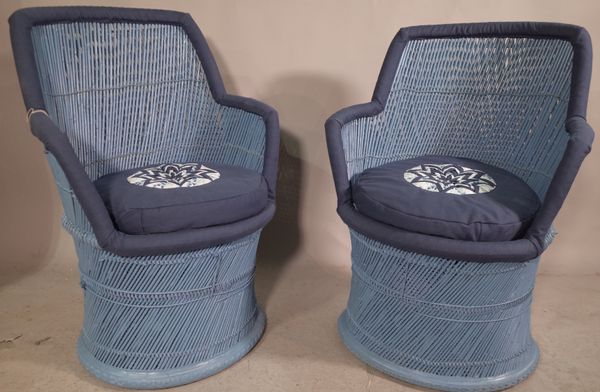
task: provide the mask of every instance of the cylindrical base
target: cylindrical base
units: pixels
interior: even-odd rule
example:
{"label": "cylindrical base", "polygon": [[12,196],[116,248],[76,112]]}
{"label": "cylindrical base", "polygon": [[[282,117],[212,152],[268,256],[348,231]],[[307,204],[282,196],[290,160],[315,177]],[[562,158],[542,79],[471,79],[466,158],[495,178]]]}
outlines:
{"label": "cylindrical base", "polygon": [[537,346],[530,335],[530,306],[538,259],[522,263],[481,263],[447,260],[408,252],[385,245],[355,232],[351,232],[353,277],[348,306],[338,323],[341,337],[348,348],[363,361],[388,374],[413,384],[446,391],[493,391],[507,388],[523,380],[535,369],[539,354]]}
{"label": "cylindrical base", "polygon": [[536,368],[539,358],[539,350],[534,341],[529,350],[523,354],[525,361],[525,367],[494,377],[479,378],[475,377],[443,376],[407,368],[390,361],[371,351],[363,345],[352,335],[347,316],[345,311],[338,320],[338,329],[342,340],[347,348],[359,359],[382,372],[394,377],[412,384],[443,391],[456,392],[482,392],[503,390],[519,383],[528,377]]}
{"label": "cylindrical base", "polygon": [[84,291],[84,323],[78,343],[80,361],[92,374],[109,383],[128,388],[165,388],[184,384],[204,378],[223,370],[243,357],[259,341],[265,326],[265,315],[257,306],[254,291],[254,276],[256,252],[260,231],[236,241],[211,248],[186,253],[143,257],[122,257],[109,253],[98,247],[91,233],[82,233],[66,225],[74,237],[78,255],[82,287]]}
{"label": "cylindrical base", "polygon": [[250,333],[225,352],[209,360],[185,367],[159,371],[139,371],[127,370],[111,366],[97,360],[79,339],[77,348],[80,361],[87,370],[98,378],[108,383],[122,387],[137,389],[154,389],[167,388],[186,384],[203,379],[219,372],[231,366],[242,358],[256,345],[263,333],[266,323],[265,314],[259,310],[258,316]]}

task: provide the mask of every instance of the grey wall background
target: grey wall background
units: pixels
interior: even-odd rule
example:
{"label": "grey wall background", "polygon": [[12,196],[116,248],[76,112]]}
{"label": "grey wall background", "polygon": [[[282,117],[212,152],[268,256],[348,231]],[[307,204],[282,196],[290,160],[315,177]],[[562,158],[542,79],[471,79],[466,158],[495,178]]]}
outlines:
{"label": "grey wall background", "polygon": [[[335,197],[325,143],[323,123],[330,114],[343,106],[369,101],[386,49],[399,27],[421,24],[513,20],[557,21],[582,25],[590,31],[596,48],[600,42],[600,3],[593,0],[514,0],[498,1],[480,0],[426,1],[408,0],[300,0],[105,1],[8,1],[0,2],[0,124],[2,134],[0,145],[0,285],[13,283],[43,266],[54,263],[76,268],[73,246],[69,237],[60,227],[61,206],[49,171],[43,157],[41,144],[29,133],[12,58],[6,19],[15,9],[28,6],[85,4],[174,9],[191,13],[205,34],[222,72],[228,90],[232,93],[256,98],[274,106],[280,113],[283,144],[277,218],[267,229],[263,238],[261,254],[270,253],[280,258],[306,257],[317,263],[349,267],[349,234],[335,213]],[[540,270],[541,274],[600,275],[598,245],[600,238],[600,184],[597,173],[600,168],[600,154],[595,150],[588,159],[556,223],[560,235],[544,257]],[[600,131],[600,59],[595,64],[590,97],[589,122]]]}

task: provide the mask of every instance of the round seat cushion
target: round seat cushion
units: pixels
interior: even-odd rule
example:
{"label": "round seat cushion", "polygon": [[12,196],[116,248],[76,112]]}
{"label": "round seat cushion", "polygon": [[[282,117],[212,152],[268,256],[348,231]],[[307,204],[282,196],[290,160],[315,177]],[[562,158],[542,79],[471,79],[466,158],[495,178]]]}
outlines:
{"label": "round seat cushion", "polygon": [[437,156],[424,156],[411,159],[396,161],[366,170],[355,179],[352,186],[352,196],[356,208],[361,214],[404,230],[454,239],[474,241],[507,241],[520,237],[530,224],[540,205],[539,197],[524,181],[507,171],[472,159]]}
{"label": "round seat cushion", "polygon": [[96,187],[106,206],[117,229],[127,234],[140,234],[163,233],[225,224],[248,218],[261,212],[268,205],[268,193],[266,181],[261,174],[245,168],[209,163],[169,163],[150,167],[129,170],[103,176],[95,181]]}

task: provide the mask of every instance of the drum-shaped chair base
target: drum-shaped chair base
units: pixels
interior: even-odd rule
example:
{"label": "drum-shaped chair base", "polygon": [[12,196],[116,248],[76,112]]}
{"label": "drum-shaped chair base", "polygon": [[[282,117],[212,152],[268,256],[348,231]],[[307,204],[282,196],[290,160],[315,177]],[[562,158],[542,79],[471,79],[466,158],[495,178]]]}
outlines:
{"label": "drum-shaped chair base", "polygon": [[452,376],[441,376],[416,370],[401,366],[371,351],[359,342],[353,335],[345,311],[338,320],[338,329],[345,346],[359,359],[382,372],[409,383],[429,388],[445,391],[468,392],[491,391],[502,390],[517,384],[525,379],[535,370],[539,357],[539,350],[534,341],[525,356],[529,359],[528,363],[521,369],[495,377],[484,378]]}
{"label": "drum-shaped chair base", "polygon": [[163,371],[131,371],[107,365],[97,360],[79,339],[77,348],[80,361],[87,370],[99,379],[111,384],[134,389],[153,389],[166,388],[190,383],[213,375],[231,366],[245,356],[256,344],[264,331],[266,320],[264,313],[260,310],[252,331],[235,345],[223,353],[211,359],[191,366]]}
{"label": "drum-shaped chair base", "polygon": [[186,253],[143,257],[122,257],[109,253],[98,247],[92,234],[65,222],[65,227],[73,235],[79,259],[82,287],[84,291],[84,323],[78,343],[78,353],[83,366],[101,380],[118,386],[143,389],[163,388],[186,384],[212,375],[232,365],[250,351],[260,338],[265,327],[265,314],[257,307],[254,291],[255,257],[260,231],[239,240],[215,247]]}
{"label": "drum-shaped chair base", "polygon": [[413,384],[446,391],[494,391],[507,388],[525,379],[536,367],[539,356],[538,348],[530,334],[530,308],[538,259],[522,263],[481,263],[447,260],[408,252],[388,246],[352,231],[352,284],[347,308],[338,321],[340,335],[348,349],[364,362],[392,376]]}

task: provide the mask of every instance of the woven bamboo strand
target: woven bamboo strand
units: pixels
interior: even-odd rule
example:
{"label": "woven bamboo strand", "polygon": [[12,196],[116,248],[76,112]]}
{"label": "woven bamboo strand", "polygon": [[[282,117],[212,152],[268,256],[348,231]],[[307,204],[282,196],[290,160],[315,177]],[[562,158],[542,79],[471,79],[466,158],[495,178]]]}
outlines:
{"label": "woven bamboo strand", "polygon": [[564,130],[570,87],[572,48],[567,41],[521,38],[471,38],[467,39],[435,39],[411,41],[407,44],[400,61],[385,108],[379,115],[355,120],[343,126],[342,136],[350,180],[368,168],[392,161],[430,154],[456,156],[474,159],[506,169],[524,180],[542,199],[566,147],[569,135]]}
{"label": "woven bamboo strand", "polygon": [[[407,42],[398,64],[387,101],[381,113],[351,121],[342,126],[341,135],[350,183],[366,169],[393,161],[431,154],[471,158],[505,169],[524,180],[543,200],[551,180],[565,150],[569,135],[565,130],[573,53],[570,43],[562,40],[534,38],[471,37],[415,40]],[[422,386],[448,391],[492,391],[507,388],[523,380],[535,369],[539,353],[530,331],[530,311],[538,259],[521,263],[448,260],[396,249],[352,230],[352,280],[348,304],[338,323],[341,336],[347,347],[365,362],[391,375]],[[552,230],[545,241],[547,247],[555,234]]]}
{"label": "woven bamboo strand", "polygon": [[[66,134],[90,178],[94,180],[106,174],[147,165],[170,162],[214,162],[262,171],[265,146],[265,124],[260,116],[238,109],[222,106],[213,99],[200,61],[183,28],[173,25],[122,23],[78,22],[35,26],[31,32],[42,91],[48,114]],[[249,351],[260,337],[264,328],[265,316],[257,306],[254,291],[254,267],[260,230],[234,242],[192,252],[142,257],[120,257],[99,247],[88,220],[56,159],[48,152],[47,157],[55,178],[64,209],[63,225],[74,239],[84,294],[84,321],[78,348],[83,365],[98,377],[110,383],[131,388],[161,388],[183,384],[206,377],[231,365]]]}

